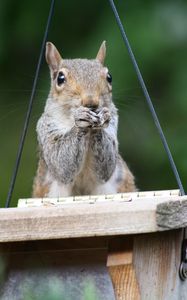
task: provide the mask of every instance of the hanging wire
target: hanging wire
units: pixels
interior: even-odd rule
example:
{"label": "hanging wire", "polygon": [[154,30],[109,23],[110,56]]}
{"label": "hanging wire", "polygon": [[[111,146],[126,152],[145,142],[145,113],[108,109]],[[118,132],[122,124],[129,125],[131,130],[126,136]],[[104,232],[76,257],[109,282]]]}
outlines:
{"label": "hanging wire", "polygon": [[123,26],[121,21],[117,10],[113,0],[109,0],[110,4],[118,25],[121,32],[122,37],[126,46],[131,60],[133,65],[140,84],[147,102],[148,106],[153,118],[154,122],[156,126],[165,150],[169,160],[172,169],[178,185],[180,190],[181,195],[185,195],[185,193],[180,177],[173,158],[166,139],[159,121],[149,94],[145,84],[139,68],[132,50],[125,31],[124,26]]}
{"label": "hanging wire", "polygon": [[7,197],[5,206],[6,208],[10,206],[12,195],[14,188],[17,175],[23,150],[25,140],[28,128],[30,118],[33,105],[34,95],[35,97],[37,83],[40,70],[44,51],[50,25],[54,10],[55,0],[51,0],[50,8],[46,25],[45,32],[44,34],[39,57],[37,65],[34,79],[30,98],[24,124],[18,148],[15,164],[13,171],[11,180]]}

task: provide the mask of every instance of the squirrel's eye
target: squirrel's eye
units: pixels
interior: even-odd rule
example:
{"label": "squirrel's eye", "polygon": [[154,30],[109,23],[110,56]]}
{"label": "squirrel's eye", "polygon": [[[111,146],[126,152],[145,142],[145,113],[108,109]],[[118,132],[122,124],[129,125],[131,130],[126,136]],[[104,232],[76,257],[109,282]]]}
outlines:
{"label": "squirrel's eye", "polygon": [[65,77],[63,73],[64,72],[59,72],[57,79],[57,83],[59,86],[63,84],[65,81]]}
{"label": "squirrel's eye", "polygon": [[111,85],[112,81],[112,77],[110,73],[108,73],[106,78],[109,84],[110,83]]}

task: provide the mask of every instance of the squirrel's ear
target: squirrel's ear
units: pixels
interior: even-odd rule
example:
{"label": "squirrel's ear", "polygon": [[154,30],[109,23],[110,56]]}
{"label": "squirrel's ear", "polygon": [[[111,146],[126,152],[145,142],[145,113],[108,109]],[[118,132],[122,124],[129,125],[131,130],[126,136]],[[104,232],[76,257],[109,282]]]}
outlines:
{"label": "squirrel's ear", "polygon": [[103,41],[97,54],[96,59],[100,61],[102,65],[103,63],[104,65],[104,62],[106,54],[106,41]]}
{"label": "squirrel's ear", "polygon": [[60,63],[62,59],[58,51],[54,45],[50,42],[47,42],[46,45],[46,52],[45,54],[46,60],[49,66],[52,70],[57,70]]}

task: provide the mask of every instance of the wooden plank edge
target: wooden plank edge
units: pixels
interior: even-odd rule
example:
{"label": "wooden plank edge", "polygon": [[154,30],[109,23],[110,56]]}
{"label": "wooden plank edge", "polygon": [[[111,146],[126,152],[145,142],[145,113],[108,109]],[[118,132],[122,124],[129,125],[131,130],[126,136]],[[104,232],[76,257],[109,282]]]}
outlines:
{"label": "wooden plank edge", "polygon": [[[123,235],[153,232],[169,229],[172,227],[163,229],[162,223],[157,224],[158,208],[157,210],[158,205],[163,204],[168,202],[168,198],[173,203],[187,201],[187,196],[172,196],[168,197],[146,197],[140,200],[139,198],[129,202],[117,202],[106,200],[108,201],[93,204],[87,203],[77,203],[65,204],[58,207],[36,207],[0,209],[0,242],[37,240],[70,238],[83,237],[106,236]],[[182,226],[184,223],[184,218],[183,220]]]}

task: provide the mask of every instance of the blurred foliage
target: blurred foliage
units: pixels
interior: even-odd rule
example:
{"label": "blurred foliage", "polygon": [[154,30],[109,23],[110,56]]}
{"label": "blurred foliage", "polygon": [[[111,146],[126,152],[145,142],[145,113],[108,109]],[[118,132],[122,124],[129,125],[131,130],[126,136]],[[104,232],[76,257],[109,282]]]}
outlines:
{"label": "blurred foliage", "polygon": [[[19,279],[17,283],[19,285],[15,287],[15,292],[13,299],[17,299],[16,295],[19,295],[19,299],[30,300],[75,300],[75,291],[79,296],[82,295],[81,298],[83,300],[99,300],[99,296],[96,288],[95,281],[91,278],[83,279],[82,286],[78,287],[76,292],[72,287],[72,282],[68,284],[63,284],[62,280],[55,276],[48,277],[43,280],[39,277],[37,283],[32,280],[31,274],[27,277],[20,284]],[[0,299],[8,299],[9,297],[8,285],[6,285],[7,276],[8,272],[8,263],[5,257],[0,256]],[[11,285],[9,281],[10,287]]]}
{"label": "blurred foliage", "polygon": [[39,286],[32,286],[30,282],[23,282],[23,284],[21,292],[22,296],[22,299],[29,300],[62,300],[71,299],[67,297],[65,290],[64,290],[62,282],[58,279],[54,277],[54,278],[49,281],[45,282],[45,284],[43,283],[41,284],[40,282],[40,288],[38,289]]}
{"label": "blurred foliage", "polygon": [[[32,284],[24,283],[23,281],[23,287],[21,291],[21,294],[23,294],[23,299],[26,300],[74,300],[75,298],[75,291],[72,292],[72,287],[67,285],[63,287],[63,284],[61,280],[55,277],[53,278],[52,278],[44,284],[44,283],[41,284],[39,288],[35,286],[35,287],[30,285]],[[89,280],[90,281],[86,280],[83,285],[84,287],[82,293],[82,300],[99,300],[98,296],[96,294],[96,289],[93,281]],[[79,294],[79,291],[76,292]]]}
{"label": "blurred foliage", "polygon": [[[56,1],[55,12],[51,25],[48,39],[54,43],[61,52],[63,57],[71,58],[80,57],[91,58],[95,56],[102,40],[107,40],[107,64],[113,76],[113,96],[120,113],[119,132],[120,151],[134,173],[139,190],[168,189],[177,187],[176,183],[144,98],[109,5],[107,0],[103,1],[98,0],[90,1],[83,0],[77,1],[60,1]],[[187,170],[186,147],[187,76],[187,17],[187,0],[143,1],[134,0],[130,1],[115,0],[116,4],[130,40],[133,49],[165,133],[176,163],[185,186]],[[21,131],[30,94],[41,43],[49,8],[50,2],[45,0],[35,1],[0,0],[0,63],[1,67],[0,96],[0,137],[1,141],[0,154],[0,184],[1,206],[4,206],[11,175],[14,164]],[[31,119],[15,189],[12,205],[16,205],[18,198],[28,197],[31,193],[33,178],[36,170],[37,158],[37,146],[35,130],[37,120],[42,112],[49,89],[49,77],[47,65],[43,62]]]}

